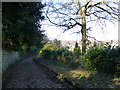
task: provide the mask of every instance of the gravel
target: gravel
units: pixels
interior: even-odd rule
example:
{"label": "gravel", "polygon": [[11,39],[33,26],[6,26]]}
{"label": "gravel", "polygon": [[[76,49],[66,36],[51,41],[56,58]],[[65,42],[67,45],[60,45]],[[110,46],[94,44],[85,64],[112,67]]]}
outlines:
{"label": "gravel", "polygon": [[[8,72],[10,72],[6,74],[9,74],[9,78],[6,79],[5,83],[3,83],[3,88],[65,88],[66,86],[62,83],[59,81],[54,79],[53,81],[50,77],[50,76],[47,75],[51,75],[49,74],[51,73],[47,74],[49,71],[47,72],[44,67],[41,66],[36,64],[33,60],[34,57],[30,57],[30,58],[25,59],[20,62],[14,66],[14,67],[7,71]],[[6,78],[5,76],[4,78]],[[52,78],[54,78],[53,76]]]}

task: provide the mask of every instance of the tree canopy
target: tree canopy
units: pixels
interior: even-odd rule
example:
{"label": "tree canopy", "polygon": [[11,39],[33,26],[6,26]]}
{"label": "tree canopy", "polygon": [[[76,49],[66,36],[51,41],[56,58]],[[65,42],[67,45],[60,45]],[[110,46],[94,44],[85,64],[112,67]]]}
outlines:
{"label": "tree canopy", "polygon": [[35,3],[31,2],[3,2],[2,5],[2,29],[3,35],[2,33],[3,37],[2,41],[3,43],[3,47],[8,49],[17,50],[23,46],[23,45],[31,47],[32,46],[40,47],[42,44],[42,42],[44,34],[42,32],[44,31],[40,29],[41,27],[40,23],[43,19],[44,21],[44,16],[42,14],[42,10],[44,6],[41,2],[33,2]]}
{"label": "tree canopy", "polygon": [[103,22],[108,21],[115,23],[113,22],[116,21],[120,20],[120,18],[118,18],[119,14],[119,10],[118,7],[119,3],[110,1],[100,0],[97,1],[93,0],[75,0],[59,1],[55,1],[51,0],[51,1],[47,3],[48,7],[46,13],[46,15],[48,19],[52,24],[62,27],[64,27],[64,31],[70,30],[71,29],[77,27],[78,31],[74,31],[77,33],[80,33],[82,36],[82,52],[84,53],[86,50],[87,42],[89,42],[88,38],[95,38],[91,36],[89,36],[89,30],[91,30],[91,27],[87,27],[88,23],[93,23],[95,20],[103,29],[105,24],[105,23]]}

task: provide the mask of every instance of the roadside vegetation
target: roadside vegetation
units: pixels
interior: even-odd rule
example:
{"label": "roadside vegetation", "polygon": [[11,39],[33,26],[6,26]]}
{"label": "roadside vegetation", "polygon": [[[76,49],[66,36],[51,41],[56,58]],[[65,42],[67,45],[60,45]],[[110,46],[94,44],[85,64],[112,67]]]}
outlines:
{"label": "roadside vegetation", "polygon": [[85,54],[83,55],[82,56],[81,50],[77,43],[78,42],[76,42],[74,50],[70,50],[68,47],[64,47],[57,45],[55,44],[57,43],[46,43],[42,49],[40,51],[40,55],[39,55],[37,60],[41,63],[45,65],[52,70],[60,74],[61,75],[57,77],[63,79],[61,78],[65,77],[70,80],[73,84],[74,85],[78,87],[91,88],[116,88],[120,87],[120,48],[119,46],[115,47],[113,47],[109,44],[101,44],[99,45],[95,44],[88,47]]}
{"label": "roadside vegetation", "polygon": [[[120,46],[115,47],[108,43],[104,44],[105,43],[99,44],[94,44],[87,47],[87,37],[92,37],[87,35],[88,31],[91,27],[87,28],[87,23],[88,25],[89,20],[87,17],[91,18],[90,22],[93,21],[90,15],[94,15],[95,16],[94,20],[101,23],[99,24],[102,24],[100,20],[105,19],[109,21],[114,20],[114,21],[119,20],[115,17],[118,17],[118,9],[114,7],[109,7],[112,5],[111,4],[104,2],[99,2],[95,4],[94,5],[92,0],[86,0],[86,2],[81,7],[80,4],[81,2],[78,0],[78,3],[74,2],[74,0],[72,0],[72,3],[67,2],[66,4],[59,4],[61,8],[59,10],[57,4],[54,8],[54,4],[50,2],[50,4],[43,4],[40,2],[33,2],[35,3],[29,2],[10,2],[12,3],[7,2],[3,2],[2,5],[2,48],[9,51],[18,51],[22,53],[21,57],[26,54],[31,53],[31,55],[35,54],[33,55],[38,54],[37,59],[40,63],[42,63],[51,69],[59,74],[58,78],[62,80],[64,76],[65,77],[70,80],[73,84],[74,85],[78,87],[85,87],[89,88],[93,87],[102,88],[115,88],[119,87],[120,89]],[[74,49],[71,49],[71,47],[63,47],[60,41],[56,39],[52,42],[48,41],[47,37],[44,33],[44,30],[41,29],[41,23],[44,19],[47,20],[47,19],[53,24],[57,26],[62,26],[65,28],[64,32],[73,28],[77,26],[81,27],[81,30],[75,33],[81,33],[82,37],[82,50],[79,46],[77,42],[76,43]],[[42,15],[43,13],[43,9],[46,5],[49,7],[46,11],[46,18]],[[79,8],[74,11],[78,12],[73,12],[74,8],[73,5],[77,5]],[[75,17],[71,17],[71,16],[76,14],[81,17],[77,18]],[[92,12],[94,9],[98,14],[102,14],[99,16],[93,12]],[[100,13],[102,12],[108,14],[108,18],[106,18],[105,14]],[[102,8],[99,6],[102,6],[105,5],[105,6],[106,7]],[[118,3],[112,3],[116,5]],[[99,8],[102,11],[98,11]],[[81,13],[78,13],[79,9]],[[60,18],[61,16],[62,14],[62,19]],[[59,19],[60,21],[56,20]],[[90,10],[90,12],[87,11]],[[52,15],[51,13],[52,10]],[[53,23],[51,22],[54,21]]]}
{"label": "roadside vegetation", "polygon": [[36,54],[39,50],[43,46],[45,42],[44,38],[47,37],[42,33],[44,32],[41,28],[41,21],[45,20],[44,19],[44,16],[42,15],[42,11],[45,5],[44,5],[40,2],[33,2],[35,3],[29,2],[3,2],[2,5],[2,47],[4,50],[11,51],[17,51],[21,52],[22,56],[26,56],[28,53],[32,55],[32,54]]}

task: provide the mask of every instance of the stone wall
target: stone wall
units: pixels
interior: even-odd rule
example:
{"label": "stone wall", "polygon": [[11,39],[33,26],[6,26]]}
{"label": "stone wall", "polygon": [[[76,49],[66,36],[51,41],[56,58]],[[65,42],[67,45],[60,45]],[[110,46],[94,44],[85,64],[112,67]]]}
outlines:
{"label": "stone wall", "polygon": [[21,60],[20,59],[20,53],[16,51],[10,51],[2,50],[2,71],[4,72],[6,70],[17,61]]}

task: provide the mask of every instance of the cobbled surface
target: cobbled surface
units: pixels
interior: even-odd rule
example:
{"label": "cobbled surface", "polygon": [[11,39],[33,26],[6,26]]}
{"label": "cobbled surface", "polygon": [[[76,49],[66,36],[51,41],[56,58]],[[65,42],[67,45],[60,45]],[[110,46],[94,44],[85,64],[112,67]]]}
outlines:
{"label": "cobbled surface", "polygon": [[11,75],[9,79],[8,78],[3,88],[64,88],[64,84],[63,86],[62,83],[58,83],[48,77],[48,76],[45,72],[42,66],[38,65],[33,61],[33,57],[29,58],[23,60],[16,65],[15,66],[10,72],[11,74],[9,75]]}

